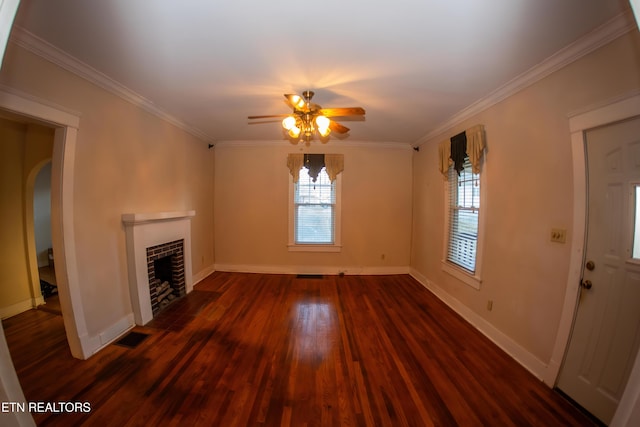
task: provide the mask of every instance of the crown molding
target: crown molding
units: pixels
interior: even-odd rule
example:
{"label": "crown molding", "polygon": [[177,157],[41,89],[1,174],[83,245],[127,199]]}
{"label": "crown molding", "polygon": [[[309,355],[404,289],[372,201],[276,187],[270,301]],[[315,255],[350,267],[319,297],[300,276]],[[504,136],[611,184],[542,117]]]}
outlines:
{"label": "crown molding", "polygon": [[213,143],[214,141],[209,135],[179,119],[158,107],[152,102],[99,71],[80,61],[53,45],[31,33],[22,27],[17,25],[13,27],[9,41],[38,56],[84,79],[134,105],[204,141]]}
{"label": "crown molding", "polygon": [[287,147],[291,149],[299,149],[301,150],[328,147],[343,147],[372,148],[406,150],[410,150],[413,146],[407,143],[399,142],[358,141],[331,141],[324,143],[317,141],[313,141],[307,147],[306,143],[292,144],[287,140],[226,140],[224,141],[218,141],[215,145],[216,148],[248,148],[263,147],[267,146],[272,147]]}
{"label": "crown molding", "polygon": [[526,71],[484,97],[469,105],[435,128],[417,141],[414,145],[419,146],[455,127],[460,123],[489,108],[507,98],[543,79],[558,70],[570,64],[627,33],[637,28],[633,15],[629,12],[625,12],[608,21],[574,42],[563,48],[537,65]]}

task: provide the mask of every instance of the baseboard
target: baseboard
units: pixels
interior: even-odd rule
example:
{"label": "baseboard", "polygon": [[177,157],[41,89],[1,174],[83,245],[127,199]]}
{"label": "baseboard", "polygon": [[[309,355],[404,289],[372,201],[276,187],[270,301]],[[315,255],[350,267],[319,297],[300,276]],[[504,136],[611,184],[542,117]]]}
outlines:
{"label": "baseboard", "polygon": [[201,281],[216,271],[216,267],[215,265],[211,265],[211,266],[206,267],[193,276],[193,284],[194,286]]}
{"label": "baseboard", "polygon": [[272,274],[313,274],[336,275],[342,273],[346,275],[382,275],[409,274],[410,270],[409,266],[398,266],[380,267],[376,266],[370,267],[350,267],[328,266],[310,266],[288,265],[290,266],[249,265],[215,264],[215,271],[251,273]]}
{"label": "baseboard", "polygon": [[119,320],[100,333],[94,336],[85,335],[80,338],[82,347],[84,351],[84,354],[93,355],[97,353],[134,327],[135,325],[134,317],[132,313],[130,313]]}
{"label": "baseboard", "polygon": [[34,300],[31,298],[9,306],[0,308],[0,318],[5,319],[27,311],[36,307],[32,304],[34,304]]}
{"label": "baseboard", "polygon": [[34,308],[36,308],[41,305],[45,304],[45,301],[43,296],[41,295],[39,296],[31,299],[33,309]]}
{"label": "baseboard", "polygon": [[521,346],[490,323],[456,299],[416,270],[412,268],[410,274],[414,278],[484,335],[540,380],[544,381],[548,386],[552,387],[554,385],[548,383],[549,377],[548,372],[549,366],[540,360],[526,349]]}

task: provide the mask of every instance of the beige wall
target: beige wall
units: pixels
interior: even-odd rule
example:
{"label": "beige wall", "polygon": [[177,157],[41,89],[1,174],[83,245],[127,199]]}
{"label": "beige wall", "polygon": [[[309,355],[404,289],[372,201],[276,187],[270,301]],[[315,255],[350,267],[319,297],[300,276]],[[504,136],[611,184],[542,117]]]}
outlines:
{"label": "beige wall", "polygon": [[[346,145],[334,140],[325,146],[315,142],[308,146],[297,147],[287,142],[244,145],[222,144],[216,147],[216,191],[215,196],[216,264],[218,268],[257,271],[337,273],[346,270],[347,274],[393,271],[399,267],[407,271],[409,260],[411,225],[411,150],[408,146],[358,145]],[[288,251],[288,202],[290,175],[286,165],[287,153],[302,152],[344,153],[345,167],[342,177],[342,251],[338,253],[304,253]]]}
{"label": "beige wall", "polygon": [[0,307],[6,310],[11,306],[28,301],[31,297],[26,256],[26,247],[24,239],[24,223],[23,206],[24,200],[22,175],[24,166],[23,162],[26,130],[24,125],[0,120],[0,171],[1,175],[0,184],[0,226],[1,230],[0,239]]}
{"label": "beige wall", "polygon": [[[572,162],[568,118],[569,113],[640,89],[640,37],[633,31],[468,120],[423,145],[414,159],[414,216],[412,266],[420,274],[487,321],[545,364],[550,360],[557,331],[567,283],[569,259],[569,245],[549,242],[550,228],[567,228],[571,234],[573,209]],[[485,124],[488,148],[483,169],[486,179],[484,259],[481,290],[474,290],[441,270],[444,222],[443,181],[437,170],[437,143],[475,124]],[[487,300],[493,300],[493,311],[487,311]]]}
{"label": "beige wall", "polygon": [[75,241],[77,254],[79,286],[89,335],[96,336],[131,314],[127,272],[125,234],[121,219],[123,213],[189,210],[197,210],[192,223],[192,260],[194,275],[213,264],[213,151],[207,148],[207,143],[104,90],[10,43],[0,77],[1,83],[78,113],[80,120],[75,156],[74,211]]}
{"label": "beige wall", "polygon": [[13,315],[31,307],[39,295],[39,284],[37,277],[31,278],[27,254],[30,243],[28,239],[29,231],[33,229],[33,223],[26,214],[29,203],[33,204],[33,179],[43,164],[51,158],[53,142],[53,130],[38,125],[21,123],[0,117],[0,207],[0,280],[0,316],[5,317]]}

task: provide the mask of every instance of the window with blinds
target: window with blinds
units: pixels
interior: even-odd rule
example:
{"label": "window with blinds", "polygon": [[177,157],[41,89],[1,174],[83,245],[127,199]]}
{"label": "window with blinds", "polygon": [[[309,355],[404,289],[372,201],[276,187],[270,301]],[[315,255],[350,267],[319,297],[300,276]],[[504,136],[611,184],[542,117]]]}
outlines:
{"label": "window with blinds", "polygon": [[478,226],[480,202],[480,179],[479,174],[473,174],[471,164],[467,156],[464,165],[464,169],[458,175],[454,168],[449,169],[449,227],[447,257],[447,261],[455,264],[472,274],[476,271],[476,258],[478,238]]}
{"label": "window with blinds", "polygon": [[336,183],[330,181],[329,177],[324,168],[320,172],[315,183],[309,176],[307,168],[301,168],[298,182],[294,184],[294,232],[295,244],[335,244],[336,202]]}

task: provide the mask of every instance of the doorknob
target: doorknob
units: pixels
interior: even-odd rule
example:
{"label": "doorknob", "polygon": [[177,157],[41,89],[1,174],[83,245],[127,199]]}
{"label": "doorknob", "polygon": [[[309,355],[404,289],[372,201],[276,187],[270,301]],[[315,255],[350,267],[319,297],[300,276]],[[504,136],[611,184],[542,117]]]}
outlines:
{"label": "doorknob", "polygon": [[588,290],[592,288],[593,285],[591,281],[589,280],[583,280],[581,283],[581,285],[583,288]]}
{"label": "doorknob", "polygon": [[588,260],[590,261],[587,261],[585,267],[588,269],[586,270],[593,271],[595,268],[595,264],[592,260]]}

